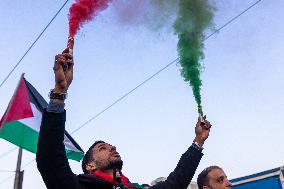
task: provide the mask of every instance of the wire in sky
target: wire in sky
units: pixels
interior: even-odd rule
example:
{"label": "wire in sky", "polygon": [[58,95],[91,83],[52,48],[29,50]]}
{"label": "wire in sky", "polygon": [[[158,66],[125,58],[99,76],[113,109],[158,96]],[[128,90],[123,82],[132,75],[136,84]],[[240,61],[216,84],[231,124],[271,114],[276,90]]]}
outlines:
{"label": "wire in sky", "polygon": [[122,100],[133,92],[137,89],[139,88],[147,82],[153,78],[161,72],[170,66],[174,63],[178,61],[178,58],[177,58],[156,72],[141,83],[131,90],[125,94],[108,106],[104,109],[88,120],[79,127],[70,133],[72,134],[76,132],[89,123],[93,120],[100,116],[102,114],[109,109]]}
{"label": "wire in sky", "polygon": [[35,158],[33,159],[24,165],[22,166],[22,170],[24,170],[24,168],[25,168],[31,164],[31,163],[35,162],[36,159]]}
{"label": "wire in sky", "polygon": [[1,155],[0,154],[0,159],[4,157],[17,149],[19,147],[15,147],[6,152]]}
{"label": "wire in sky", "polygon": [[15,173],[7,177],[1,181],[0,180],[0,185],[3,184],[9,180],[13,177],[14,177]]}
{"label": "wire in sky", "polygon": [[[160,69],[152,75],[146,79],[141,83],[131,90],[124,95],[119,98],[111,104],[101,111],[89,119],[73,131],[70,133],[72,134],[76,132],[98,117],[106,111],[122,100],[136,90],[146,83],[152,79],[171,65],[179,60],[179,58],[177,58],[171,62]],[[255,6],[263,0],[258,0],[239,14],[228,21],[227,22],[212,33],[206,37],[205,37],[203,41],[205,41],[217,33],[230,24],[237,19],[242,15]]]}
{"label": "wire in sky", "polygon": [[[70,133],[72,134],[76,132],[98,117],[106,111],[122,100],[133,92],[152,79],[160,73],[166,69],[174,63],[178,61],[179,59],[177,58],[168,64],[163,67],[152,75],[146,79],[134,88],[118,99],[101,111],[95,115],[85,122],[83,124],[73,131]],[[217,33],[230,24],[242,15],[255,6],[263,0],[259,0],[253,4],[236,16],[231,19],[215,31],[203,39],[205,41]],[[0,158],[4,157],[5,156],[15,150],[17,147],[1,155]],[[0,186],[2,184],[11,178],[14,174],[6,178],[0,182]],[[32,160],[23,166],[23,169],[28,166],[33,162],[36,160],[34,159]],[[64,5],[69,1],[67,0]],[[1,83],[0,88],[2,85]],[[63,8],[62,6],[61,10]]]}
{"label": "wire in sky", "polygon": [[55,19],[61,11],[65,6],[69,0],[66,0],[65,2],[56,13],[50,21],[42,31],[31,45],[26,51],[22,57],[21,57],[17,63],[8,74],[5,78],[0,85],[0,89],[3,85],[14,71],[19,65],[25,57],[30,51],[37,42],[41,37],[43,34]]}
{"label": "wire in sky", "polygon": [[[13,172],[15,173],[7,177],[1,181],[0,180],[0,185],[6,182],[12,178],[13,177],[14,177],[16,171],[12,171],[0,170],[0,172]],[[31,163],[35,162],[36,159],[33,159],[27,163],[24,165],[23,164],[22,170],[24,170],[24,168],[25,168],[31,164]]]}
{"label": "wire in sky", "polygon": [[231,23],[237,19],[242,15],[255,6],[263,0],[259,0],[257,1],[250,6],[234,17],[227,22],[222,26],[206,37],[205,37],[204,41],[206,40],[217,33]]}
{"label": "wire in sky", "polygon": [[[7,177],[1,181],[0,180],[0,185],[3,184],[14,177],[15,176],[15,172],[16,171],[4,171],[6,170],[2,171],[0,169],[0,172],[14,172],[14,174],[11,175]],[[28,166],[32,163],[35,162],[35,159],[34,159],[30,161],[23,166],[22,170],[24,170],[24,168]]]}
{"label": "wire in sky", "polygon": [[[70,0],[66,0],[64,3],[56,13],[50,21],[38,36],[34,42],[32,44],[26,51],[24,54],[13,68],[5,78],[0,85],[0,89],[3,85],[14,71],[19,65],[25,57],[30,51],[37,42],[41,37],[43,34],[55,19],[68,2]],[[0,159],[5,156],[9,154],[14,151],[14,150],[18,148],[16,147],[12,149],[7,152],[6,152],[1,155],[0,154]]]}
{"label": "wire in sky", "polygon": [[[174,63],[178,61],[179,59],[177,58],[168,64],[163,67],[152,75],[146,79],[141,83],[131,90],[124,95],[122,96],[111,104],[95,115],[93,116],[77,128],[70,133],[73,134],[91,122],[102,114],[109,109],[115,105],[133,92],[139,88],[153,78],[166,69]],[[258,0],[239,14],[234,17],[228,21],[227,22],[212,33],[203,39],[205,41],[222,30],[222,29],[226,27],[241,16],[242,15],[248,11],[262,1],[263,0]],[[46,29],[59,13],[69,0],[67,0],[59,10],[53,18],[45,29],[44,32]],[[3,157],[15,150],[16,148],[13,149],[1,155],[0,156],[1,159]],[[5,79],[0,86],[1,88],[2,84],[7,80]],[[42,32],[40,36],[41,36],[43,32]]]}

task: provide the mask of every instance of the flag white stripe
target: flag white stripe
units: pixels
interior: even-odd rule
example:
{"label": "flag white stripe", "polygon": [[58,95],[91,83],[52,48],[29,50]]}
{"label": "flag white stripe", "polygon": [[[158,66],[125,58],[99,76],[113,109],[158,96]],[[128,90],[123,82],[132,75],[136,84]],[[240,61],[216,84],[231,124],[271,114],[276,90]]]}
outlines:
{"label": "flag white stripe", "polygon": [[[18,121],[24,124],[34,130],[38,132],[39,132],[40,128],[40,126],[42,118],[42,114],[36,107],[33,103],[30,103],[31,105],[32,110],[34,115],[34,117],[27,118],[19,120]],[[76,152],[82,152],[74,146],[72,142],[68,139],[66,135],[64,135],[64,142],[65,148]]]}

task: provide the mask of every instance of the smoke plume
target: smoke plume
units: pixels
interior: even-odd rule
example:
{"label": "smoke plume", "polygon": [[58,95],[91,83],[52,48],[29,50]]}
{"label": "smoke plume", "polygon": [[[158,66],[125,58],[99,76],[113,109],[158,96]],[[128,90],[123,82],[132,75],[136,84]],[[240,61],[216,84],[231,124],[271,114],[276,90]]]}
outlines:
{"label": "smoke plume", "polygon": [[181,67],[181,73],[185,81],[189,83],[192,86],[193,94],[198,105],[198,111],[202,116],[203,114],[201,102],[201,93],[200,93],[202,82],[200,78],[201,65],[201,61],[204,57],[203,49],[205,44],[203,43],[205,30],[213,26],[213,19],[214,9],[207,0],[179,0],[179,7],[178,16],[174,24],[175,32],[179,38],[178,45],[179,62]]}
{"label": "smoke plume", "polygon": [[89,21],[90,21],[101,11],[105,10],[109,5],[109,3],[113,0],[75,0],[77,1],[73,4],[72,4],[69,10],[69,35],[70,37],[74,37],[82,25]]}

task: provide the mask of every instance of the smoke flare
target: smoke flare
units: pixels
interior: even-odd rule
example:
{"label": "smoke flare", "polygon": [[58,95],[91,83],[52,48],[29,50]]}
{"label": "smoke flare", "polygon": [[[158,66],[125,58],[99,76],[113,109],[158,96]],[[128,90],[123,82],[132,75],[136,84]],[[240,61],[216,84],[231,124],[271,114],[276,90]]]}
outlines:
{"label": "smoke flare", "polygon": [[209,0],[142,0],[115,0],[113,4],[116,15],[122,24],[127,24],[133,26],[137,26],[141,25],[153,30],[160,29],[164,27],[174,26],[173,28],[179,39],[177,48],[178,46],[179,62],[181,73],[185,81],[189,83],[192,88],[194,96],[198,106],[198,111],[200,115],[203,115],[200,90],[201,91],[202,82],[200,78],[201,66],[201,62],[204,58],[203,50],[204,46],[203,40],[206,29],[214,27],[213,20],[214,11],[215,11],[214,7],[210,5]]}
{"label": "smoke flare", "polygon": [[[116,17],[121,23],[133,26],[141,25],[153,30],[159,29],[173,25],[174,30],[179,39],[177,47],[178,51],[181,74],[186,82],[187,82],[192,86],[193,94],[198,105],[198,111],[200,115],[203,115],[201,101],[201,96],[200,92],[202,84],[200,77],[201,67],[201,62],[204,58],[203,47],[204,49],[204,43],[203,43],[205,30],[214,26],[213,23],[214,8],[209,4],[208,0],[142,0],[117,0],[113,2],[113,9]],[[69,16],[69,37],[73,38],[84,23],[93,19],[99,12],[105,10],[113,0],[76,0],[76,2],[71,6]]]}
{"label": "smoke flare", "polygon": [[75,0],[77,1],[73,4],[72,4],[69,10],[69,37],[74,37],[82,25],[87,22],[92,20],[99,12],[105,10],[111,2],[113,0]]}
{"label": "smoke flare", "polygon": [[207,28],[213,26],[213,18],[214,8],[209,4],[207,0],[180,0],[179,5],[179,12],[176,20],[174,24],[175,32],[179,37],[178,46],[179,61],[181,68],[181,74],[186,82],[188,82],[192,86],[193,94],[198,105],[198,111],[201,116],[203,115],[202,107],[201,102],[201,95],[200,93],[202,82],[200,78],[201,63],[200,62],[204,57],[203,51],[204,45],[203,41],[204,37],[204,33]]}

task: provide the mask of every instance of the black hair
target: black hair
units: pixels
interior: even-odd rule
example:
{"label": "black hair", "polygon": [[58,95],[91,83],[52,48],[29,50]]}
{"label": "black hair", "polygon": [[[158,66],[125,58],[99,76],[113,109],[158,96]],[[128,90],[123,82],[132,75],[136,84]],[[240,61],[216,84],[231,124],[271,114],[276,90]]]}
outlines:
{"label": "black hair", "polygon": [[94,162],[93,155],[93,149],[96,145],[101,143],[105,143],[106,142],[100,140],[98,141],[97,141],[93,144],[92,145],[85,154],[82,161],[82,169],[84,173],[85,174],[89,174],[89,172],[86,168],[86,165],[92,162],[93,160]]}
{"label": "black hair", "polygon": [[201,189],[204,187],[202,186],[209,186],[209,180],[208,176],[209,172],[213,170],[214,169],[223,169],[218,166],[210,166],[206,168],[198,175],[197,182],[198,188]]}

